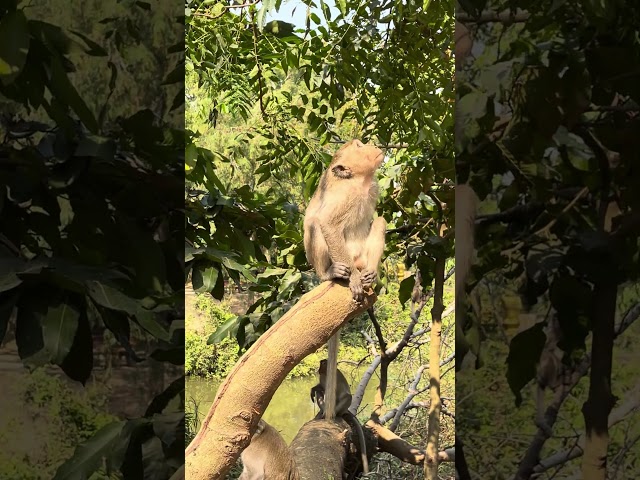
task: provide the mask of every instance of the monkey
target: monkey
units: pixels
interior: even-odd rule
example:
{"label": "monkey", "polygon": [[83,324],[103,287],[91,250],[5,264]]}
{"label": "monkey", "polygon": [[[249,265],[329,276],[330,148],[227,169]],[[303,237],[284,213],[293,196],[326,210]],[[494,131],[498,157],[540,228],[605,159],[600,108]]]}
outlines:
{"label": "monkey", "polygon": [[[342,372],[336,368],[337,378],[337,383],[335,405],[336,416],[342,417],[357,431],[358,439],[360,445],[362,466],[364,476],[369,473],[368,461],[364,433],[361,425],[354,414],[349,409],[351,404],[352,398],[348,381]],[[316,417],[318,419],[325,417],[326,405],[325,392],[327,372],[327,359],[322,359],[318,370],[319,378],[319,383],[310,389],[311,402],[316,402],[320,411]]]}
{"label": "monkey", "polygon": [[559,388],[565,384],[565,375],[567,370],[563,363],[564,352],[557,346],[563,336],[556,315],[552,314],[545,329],[546,339],[537,367],[536,376],[536,411],[535,424],[544,431],[547,436],[551,436],[551,429],[545,418],[545,390],[549,389],[555,394]]}
{"label": "monkey", "polygon": [[[341,147],[335,154],[329,166],[321,176],[319,184],[310,201],[304,216],[304,247],[308,261],[314,268],[321,281],[334,280],[348,280],[354,302],[361,302],[364,297],[364,288],[372,285],[377,280],[377,269],[384,250],[386,222],[382,217],[373,218],[379,191],[375,173],[384,158],[384,152],[373,145],[366,145],[355,138]],[[328,363],[326,384],[327,400],[324,411],[327,420],[334,420],[336,412],[335,404],[337,383],[337,356],[339,341],[339,330],[328,341]]]}
{"label": "monkey", "polygon": [[243,470],[238,480],[299,480],[299,475],[295,461],[285,441],[276,429],[261,419],[248,447],[240,454],[243,465]]}

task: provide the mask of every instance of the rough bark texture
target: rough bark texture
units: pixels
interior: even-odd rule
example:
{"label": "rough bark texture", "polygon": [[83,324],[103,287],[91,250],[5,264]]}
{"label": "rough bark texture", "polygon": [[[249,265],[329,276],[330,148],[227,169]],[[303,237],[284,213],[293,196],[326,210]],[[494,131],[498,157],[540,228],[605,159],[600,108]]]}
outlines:
{"label": "rough bark texture", "polygon": [[[339,479],[344,477],[355,478],[351,476],[362,471],[361,460],[359,450],[360,446],[357,432],[341,417],[332,422],[323,420],[313,420],[305,424],[300,430],[290,445],[290,449],[297,465],[300,480],[324,480],[332,478]],[[367,455],[369,459],[376,450],[377,445],[375,437],[368,429],[364,428]]]}
{"label": "rough bark texture", "polygon": [[[325,344],[332,335],[346,322],[373,305],[376,298],[371,290],[362,304],[356,304],[348,287],[334,282],[324,282],[310,292],[301,297],[297,304],[272,327],[242,356],[220,388],[199,432],[187,449],[185,454],[186,478],[190,480],[223,479],[242,451],[248,444],[258,422],[276,390],[291,370],[305,357]],[[321,456],[326,462],[326,454]]]}
{"label": "rough bark texture", "polygon": [[430,404],[428,420],[428,439],[425,451],[424,476],[425,480],[438,480],[438,467],[440,460],[438,456],[440,428],[440,418],[442,407],[440,392],[441,377],[440,372],[441,337],[443,302],[443,295],[445,271],[445,258],[437,258],[435,269],[434,303],[431,312],[432,318],[429,361],[430,385]]}
{"label": "rough bark texture", "polygon": [[389,453],[404,462],[414,465],[420,465],[424,460],[425,456],[424,451],[412,445],[382,425],[371,420],[367,422],[366,426],[374,432],[377,438],[379,451]]}
{"label": "rough bark texture", "polygon": [[314,420],[305,424],[299,431],[290,446],[297,465],[301,480],[332,479],[341,479],[346,455],[346,440],[348,425],[342,419],[337,419],[335,423],[322,420]]}
{"label": "rough bark texture", "polygon": [[602,480],[606,478],[607,455],[609,444],[608,420],[615,401],[611,391],[611,380],[613,345],[615,334],[615,319],[617,292],[617,285],[611,281],[606,284],[597,284],[594,292],[595,302],[595,311],[593,319],[593,332],[591,373],[588,399],[583,406],[583,413],[586,430],[586,439],[582,467],[582,472],[584,480]]}

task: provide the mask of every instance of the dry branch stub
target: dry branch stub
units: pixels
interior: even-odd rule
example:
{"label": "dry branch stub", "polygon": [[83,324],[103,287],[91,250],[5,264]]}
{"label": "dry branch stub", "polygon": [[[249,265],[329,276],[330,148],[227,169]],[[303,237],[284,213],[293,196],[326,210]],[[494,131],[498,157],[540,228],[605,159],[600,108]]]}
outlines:
{"label": "dry branch stub", "polygon": [[353,302],[351,291],[344,284],[333,282],[324,282],[310,292],[302,296],[295,306],[290,310],[256,341],[254,345],[242,356],[218,390],[216,397],[197,435],[185,451],[186,479],[191,480],[222,480],[241,452],[248,444],[257,424],[276,390],[291,370],[306,356],[322,347],[338,329],[356,315],[371,307],[377,298],[371,289],[361,304]]}

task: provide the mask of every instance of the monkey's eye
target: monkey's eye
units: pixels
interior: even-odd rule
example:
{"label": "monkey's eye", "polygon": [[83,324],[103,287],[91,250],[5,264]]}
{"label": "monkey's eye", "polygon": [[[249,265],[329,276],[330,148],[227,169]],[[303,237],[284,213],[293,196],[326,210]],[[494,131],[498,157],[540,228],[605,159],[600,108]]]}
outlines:
{"label": "monkey's eye", "polygon": [[332,169],[332,171],[336,177],[346,179],[352,177],[351,170],[346,167],[342,165],[335,165]]}

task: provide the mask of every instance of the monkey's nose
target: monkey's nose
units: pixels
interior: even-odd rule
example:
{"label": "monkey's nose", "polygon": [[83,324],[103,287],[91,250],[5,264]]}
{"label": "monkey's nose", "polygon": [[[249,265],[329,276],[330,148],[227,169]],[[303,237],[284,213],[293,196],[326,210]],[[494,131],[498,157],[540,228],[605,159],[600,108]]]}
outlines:
{"label": "monkey's nose", "polygon": [[355,138],[354,142],[353,142],[356,147],[363,147],[364,145],[360,140],[356,139]]}

